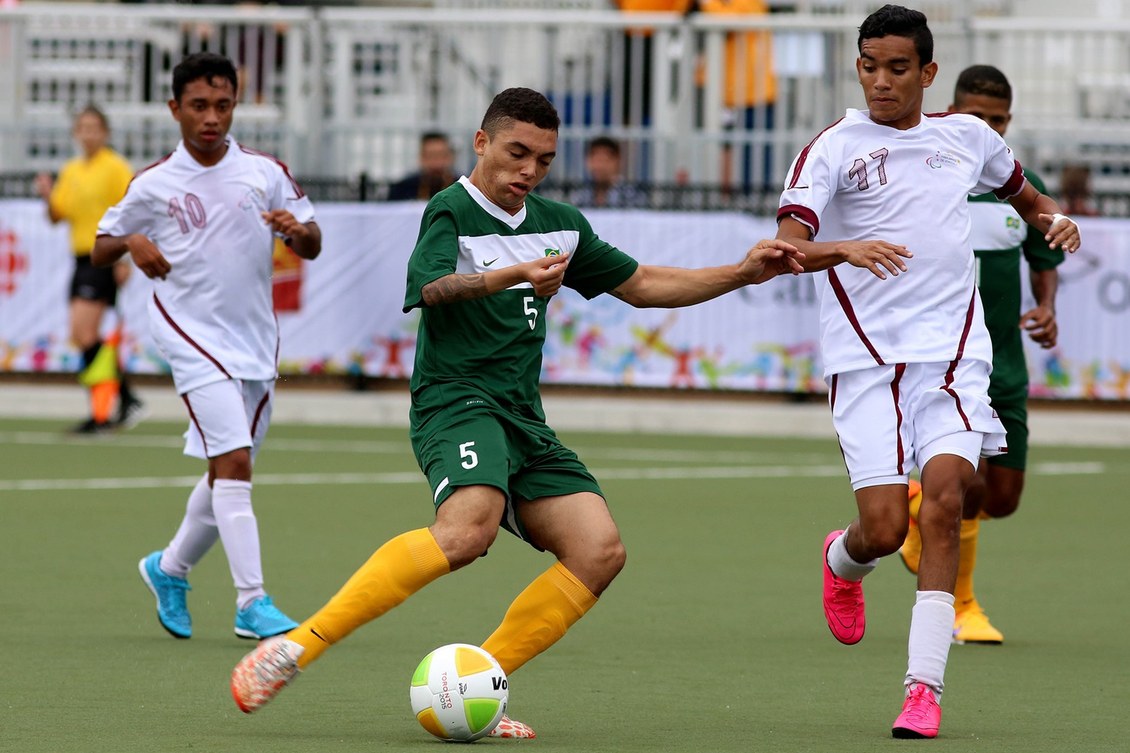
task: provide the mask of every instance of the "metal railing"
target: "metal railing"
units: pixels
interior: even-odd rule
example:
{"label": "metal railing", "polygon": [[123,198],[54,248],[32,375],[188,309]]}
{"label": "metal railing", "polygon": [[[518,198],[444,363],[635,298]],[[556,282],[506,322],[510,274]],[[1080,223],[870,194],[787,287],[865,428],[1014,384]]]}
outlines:
{"label": "metal railing", "polygon": [[[308,7],[304,8],[45,3],[0,10],[0,172],[54,170],[71,151],[69,113],[91,100],[106,109],[114,128],[113,144],[139,167],[167,152],[179,137],[167,107],[172,66],[186,53],[204,48],[226,54],[239,63],[243,93],[234,128],[238,139],[281,156],[298,175],[327,175],[351,181],[363,174],[380,184],[414,168],[419,134],[439,129],[452,135],[462,170],[471,167],[470,140],[492,95],[505,86],[524,85],[546,92],[564,117],[554,179],[569,182],[583,178],[583,144],[598,133],[623,141],[627,178],[656,185],[720,185],[722,190],[754,191],[779,184],[793,155],[823,128],[861,100],[854,68],[860,13],[833,13],[836,4],[811,3],[811,13],[778,13],[755,17],[626,13],[590,10],[486,9],[475,7],[389,8]],[[1089,164],[1098,192],[1130,191],[1130,130],[1124,126],[1130,110],[1130,21],[969,15],[979,3],[928,3],[941,73],[927,98],[927,109],[944,109],[958,70],[972,62],[998,64],[1013,80],[1016,96],[1010,142],[1025,162],[1054,173],[1066,161]],[[772,111],[737,106],[737,127],[727,125],[726,88],[741,90],[760,73],[741,66],[727,74],[727,52],[751,53],[752,40],[772,39],[775,91]]]}

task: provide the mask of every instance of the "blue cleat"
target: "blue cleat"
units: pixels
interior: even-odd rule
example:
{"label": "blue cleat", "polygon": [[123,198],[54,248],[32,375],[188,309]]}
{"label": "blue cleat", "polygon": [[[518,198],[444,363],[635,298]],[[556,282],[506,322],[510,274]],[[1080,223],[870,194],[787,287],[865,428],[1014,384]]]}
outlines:
{"label": "blue cleat", "polygon": [[192,633],[191,619],[186,603],[186,592],[192,589],[185,579],[167,575],[159,568],[162,552],[158,550],[141,559],[137,565],[142,579],[156,598],[158,619],[163,628],[174,637],[180,639],[190,638]]}
{"label": "blue cleat", "polygon": [[281,634],[297,628],[299,624],[289,618],[274,606],[270,596],[265,595],[256,599],[245,608],[237,611],[233,630],[238,637],[250,639],[262,639]]}

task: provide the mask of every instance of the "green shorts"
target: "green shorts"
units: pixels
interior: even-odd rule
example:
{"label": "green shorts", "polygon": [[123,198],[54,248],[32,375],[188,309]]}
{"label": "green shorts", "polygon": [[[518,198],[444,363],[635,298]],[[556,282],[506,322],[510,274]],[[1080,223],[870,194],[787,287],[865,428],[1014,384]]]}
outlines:
{"label": "green shorts", "polygon": [[987,458],[989,464],[1021,471],[1025,471],[1028,452],[1027,397],[1023,396],[1011,399],[994,396],[991,401],[993,407],[1006,430],[1007,453]]}
{"label": "green shorts", "polygon": [[506,509],[499,525],[528,543],[528,537],[517,514],[517,506],[525,501],[589,491],[604,496],[596,480],[574,452],[564,446],[553,431],[543,422],[516,416],[484,401],[475,400],[458,402],[432,414],[419,429],[414,428],[411,439],[417,461],[433,492],[433,502],[437,509],[456,488],[474,485],[488,485],[500,489],[506,497]]}

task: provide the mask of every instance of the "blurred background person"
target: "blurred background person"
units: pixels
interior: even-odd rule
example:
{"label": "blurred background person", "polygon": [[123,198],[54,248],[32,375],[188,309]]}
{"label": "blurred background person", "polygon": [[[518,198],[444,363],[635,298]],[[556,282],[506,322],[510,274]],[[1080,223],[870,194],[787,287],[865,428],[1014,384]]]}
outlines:
{"label": "blurred background person", "polygon": [[[766,134],[773,129],[776,80],[773,64],[772,34],[767,31],[729,32],[725,40],[723,89],[722,93],[724,110],[722,120],[723,128],[731,133],[760,131]],[[767,143],[761,150],[761,164],[754,168],[754,146],[746,141],[740,148],[739,175],[741,188],[747,192],[753,188],[768,189],[781,181],[772,172],[772,150]],[[698,0],[698,12],[723,15],[765,15],[769,13],[767,0]],[[719,183],[724,191],[732,190],[735,182],[733,150],[735,142],[741,143],[742,139],[727,138],[723,143],[722,166]],[[701,67],[698,75],[700,87],[705,83],[706,69]]]}
{"label": "blurred background person", "polygon": [[437,193],[455,182],[454,164],[455,160],[454,151],[446,134],[438,132],[428,132],[423,134],[420,141],[419,162],[419,170],[390,185],[388,201],[430,200]]}
{"label": "blurred background person", "polygon": [[47,203],[48,216],[52,223],[67,221],[70,226],[70,243],[75,256],[75,267],[69,291],[70,338],[82,356],[79,380],[90,392],[91,416],[73,429],[79,433],[95,433],[119,426],[128,426],[141,418],[144,406],[130,391],[119,363],[117,348],[121,333],[120,321],[114,333],[102,340],[102,323],[106,310],[115,306],[118,288],[128,277],[130,269],[127,261],[108,268],[94,268],[90,258],[98,223],[105,211],[121,199],[133,176],[133,171],[125,159],[109,147],[110,127],[106,115],[94,105],[88,105],[75,116],[72,133],[81,153],[64,164],[56,181],[46,174],[36,176],[36,190]]}
{"label": "blurred background person", "polygon": [[1065,213],[1076,216],[1096,216],[1100,214],[1094,202],[1090,168],[1084,165],[1074,165],[1068,164],[1063,167],[1061,174],[1060,186],[1061,204]]}
{"label": "blurred background person", "polygon": [[580,207],[607,208],[641,208],[647,205],[647,196],[633,184],[622,182],[622,167],[621,148],[619,142],[607,136],[598,136],[589,141],[586,146],[585,159],[587,182],[577,190],[571,200],[574,205]]}

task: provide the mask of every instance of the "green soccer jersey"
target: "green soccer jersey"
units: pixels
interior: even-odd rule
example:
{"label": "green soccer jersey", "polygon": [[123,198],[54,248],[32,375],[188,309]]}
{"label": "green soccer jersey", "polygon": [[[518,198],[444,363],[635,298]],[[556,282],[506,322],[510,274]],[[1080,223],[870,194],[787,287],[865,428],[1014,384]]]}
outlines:
{"label": "green soccer jersey", "polygon": [[[1013,207],[991,193],[970,198],[972,226],[972,243],[978,263],[978,284],[983,304],[985,318],[993,346],[993,368],[989,393],[994,401],[1027,399],[1028,377],[1019,320],[1021,310],[1022,288],[1020,261],[1022,252],[1032,270],[1041,271],[1054,268],[1064,261],[1063,251],[1050,249],[1040,231],[1026,224]],[[1025,177],[1042,193],[1046,193],[1045,186],[1035,174],[1025,169]]]}
{"label": "green soccer jersey", "polygon": [[579,211],[571,206],[529,194],[521,211],[512,216],[494,204],[465,178],[434,196],[424,211],[418,240],[409,261],[404,311],[420,306],[421,312],[411,386],[413,401],[411,421],[414,432],[435,411],[460,401],[479,400],[526,417],[544,422],[539,386],[548,299],[534,294],[531,283],[524,283],[482,298],[431,307],[424,306],[420,292],[426,284],[452,273],[477,274],[553,255],[571,254],[563,283],[589,299],[620,285],[638,269],[637,261],[599,238]]}

